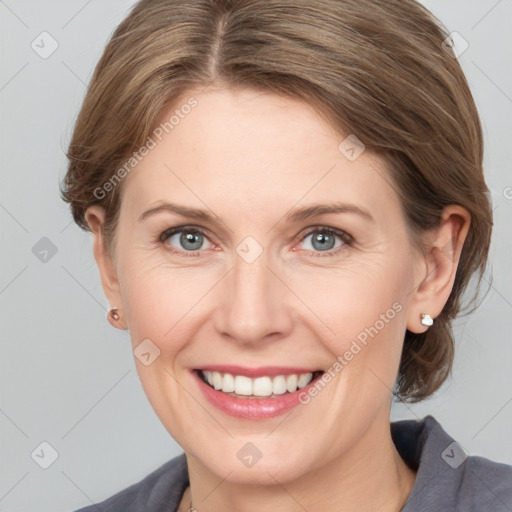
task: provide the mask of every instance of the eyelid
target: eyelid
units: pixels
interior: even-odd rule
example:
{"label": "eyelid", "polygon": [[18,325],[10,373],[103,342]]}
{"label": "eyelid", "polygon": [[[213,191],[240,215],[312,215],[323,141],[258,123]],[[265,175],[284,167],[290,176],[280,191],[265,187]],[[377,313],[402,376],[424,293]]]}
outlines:
{"label": "eyelid", "polygon": [[182,231],[188,231],[192,232],[192,231],[200,233],[212,243],[214,243],[210,239],[207,229],[191,225],[182,225],[180,226],[172,227],[165,230],[159,235],[158,240],[164,242],[173,235],[178,233]]}
{"label": "eyelid", "polygon": [[349,243],[354,243],[354,238],[349,233],[344,230],[324,225],[316,225],[305,228],[299,233],[298,238],[300,242],[306,237],[313,233],[318,232],[326,232],[331,233],[341,238],[344,242]]}
{"label": "eyelid", "polygon": [[305,250],[314,257],[332,257],[337,256],[348,248],[353,246],[355,242],[354,237],[345,231],[340,229],[324,225],[316,225],[314,226],[310,226],[301,231],[298,236],[298,241],[294,244],[294,248],[291,250],[295,250],[296,245],[304,241],[309,236],[314,233],[322,232],[331,234],[341,239],[342,243],[339,247],[323,251],[319,251]]}
{"label": "eyelid", "polygon": [[185,257],[191,257],[198,256],[202,250],[194,251],[188,251],[176,249],[166,244],[166,241],[173,236],[181,232],[196,232],[200,234],[209,241],[211,245],[216,245],[210,238],[209,234],[207,229],[195,226],[189,225],[182,225],[180,226],[172,227],[165,230],[158,236],[157,241],[161,244],[165,246],[166,250],[173,254],[185,255]]}

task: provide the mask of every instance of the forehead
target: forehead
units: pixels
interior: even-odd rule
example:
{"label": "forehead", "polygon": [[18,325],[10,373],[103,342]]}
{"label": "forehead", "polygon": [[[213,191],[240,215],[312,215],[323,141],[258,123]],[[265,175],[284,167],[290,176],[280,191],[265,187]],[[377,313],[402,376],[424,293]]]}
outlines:
{"label": "forehead", "polygon": [[[366,150],[355,160],[349,159],[339,146],[351,134],[338,132],[330,125],[307,103],[299,100],[248,89],[223,89],[192,92],[185,95],[162,113],[155,127],[160,127],[159,136],[151,135],[155,145],[128,176],[125,185],[125,199],[137,213],[158,201],[179,199],[201,209],[210,204],[235,211],[245,211],[269,209],[275,214],[288,209],[298,203],[344,201],[368,205],[374,210],[389,210],[390,204],[398,202],[383,160]],[[192,96],[195,107],[182,108]]]}

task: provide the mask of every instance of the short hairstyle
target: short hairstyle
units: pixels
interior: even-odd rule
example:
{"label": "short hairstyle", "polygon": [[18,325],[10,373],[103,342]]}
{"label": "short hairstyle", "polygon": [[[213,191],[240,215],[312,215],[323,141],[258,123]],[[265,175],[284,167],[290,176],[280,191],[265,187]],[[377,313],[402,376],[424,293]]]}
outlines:
{"label": "short hairstyle", "polygon": [[68,151],[69,166],[61,187],[62,198],[69,203],[73,217],[80,228],[89,229],[85,216],[86,209],[95,203],[105,208],[105,248],[113,256],[118,218],[127,160],[146,143],[160,114],[193,88],[214,83],[227,87],[247,87],[306,101],[341,133],[353,134],[387,162],[394,186],[398,194],[412,241],[422,249],[421,234],[438,226],[443,208],[454,203],[466,208],[472,217],[449,300],[431,328],[418,335],[407,330],[394,395],[401,401],[417,402],[433,394],[448,377],[453,363],[454,347],[451,321],[461,310],[462,295],[474,275],[477,279],[477,292],[486,267],[492,227],[492,209],[483,173],[483,140],[478,112],[460,64],[450,46],[449,33],[428,10],[413,0],[140,0],[113,33],[95,69],[75,125]]}

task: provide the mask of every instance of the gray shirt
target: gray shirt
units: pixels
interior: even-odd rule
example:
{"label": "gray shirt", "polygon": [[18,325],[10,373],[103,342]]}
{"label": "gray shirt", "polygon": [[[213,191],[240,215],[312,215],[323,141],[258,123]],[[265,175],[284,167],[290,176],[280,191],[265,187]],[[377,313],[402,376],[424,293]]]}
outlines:
{"label": "gray shirt", "polygon": [[[401,512],[512,512],[512,466],[494,462],[478,456],[467,456],[462,447],[453,440],[433,417],[428,416],[421,421],[408,420],[391,423],[391,434],[397,449],[403,459],[409,466],[417,471],[417,476],[412,490]],[[121,491],[101,503],[83,508],[76,512],[176,512],[184,492],[189,483],[185,453],[167,462],[140,481]]]}

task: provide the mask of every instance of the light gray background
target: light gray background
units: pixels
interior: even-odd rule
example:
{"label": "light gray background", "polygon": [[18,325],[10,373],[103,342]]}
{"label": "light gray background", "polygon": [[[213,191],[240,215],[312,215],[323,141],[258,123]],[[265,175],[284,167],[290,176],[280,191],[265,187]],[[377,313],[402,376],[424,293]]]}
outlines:
{"label": "light gray background", "polygon": [[[75,118],[94,67],[111,32],[124,17],[134,2],[127,0],[46,0],[0,0],[0,155],[1,161],[0,218],[3,242],[0,268],[1,354],[0,451],[0,512],[35,511],[67,512],[105,498],[136,481],[181,451],[156,417],[144,394],[135,369],[128,334],[114,329],[106,322],[106,304],[92,253],[91,237],[74,226],[65,204],[59,199],[58,185],[66,170],[65,154]],[[512,0],[424,1],[451,31],[458,31],[470,45],[460,58],[482,116],[486,146],[486,175],[493,194],[495,226],[491,256],[494,282],[480,310],[457,322],[457,353],[453,377],[437,397],[415,406],[395,406],[392,418],[415,418],[433,414],[470,454],[478,454],[512,464],[512,384],[511,380],[512,278],[511,268],[512,174],[510,169],[512,134]],[[49,58],[43,59],[30,46],[43,30],[49,32],[60,46]],[[45,440],[58,452],[58,459],[47,469],[42,469],[30,455]],[[45,236],[56,246],[57,252],[42,263],[31,250]]]}

